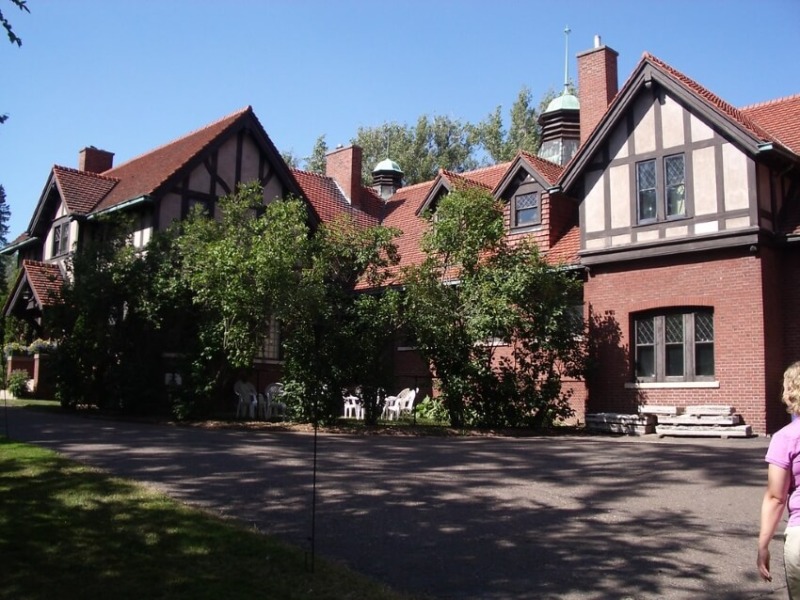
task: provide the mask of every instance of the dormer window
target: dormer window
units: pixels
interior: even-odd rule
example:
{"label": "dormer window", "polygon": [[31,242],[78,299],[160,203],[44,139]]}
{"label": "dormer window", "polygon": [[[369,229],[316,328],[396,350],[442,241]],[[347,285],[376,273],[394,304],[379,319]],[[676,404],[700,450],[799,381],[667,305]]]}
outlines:
{"label": "dormer window", "polygon": [[527,227],[540,224],[541,218],[539,195],[536,191],[517,195],[514,198],[512,221],[515,228]]}
{"label": "dormer window", "polygon": [[67,253],[69,249],[69,221],[64,221],[54,225],[52,232],[52,243],[51,256],[54,257],[63,255]]}

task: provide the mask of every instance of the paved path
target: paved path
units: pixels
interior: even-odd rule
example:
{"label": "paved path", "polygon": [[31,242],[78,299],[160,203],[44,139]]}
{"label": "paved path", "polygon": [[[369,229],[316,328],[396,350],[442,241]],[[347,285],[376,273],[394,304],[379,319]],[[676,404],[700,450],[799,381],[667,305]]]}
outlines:
{"label": "paved path", "polygon": [[[356,436],[318,435],[316,555],[334,558],[398,589],[439,598],[466,599],[732,599],[785,597],[780,540],[773,541],[775,579],[771,585],[758,581],[754,566],[758,515],[766,472],[763,456],[769,440],[762,438],[732,440],[587,437],[533,438]],[[8,409],[9,438],[53,448],[64,455],[153,485],[175,497],[239,519],[302,546],[309,548],[313,435],[273,431],[219,430],[114,422],[13,408]]]}

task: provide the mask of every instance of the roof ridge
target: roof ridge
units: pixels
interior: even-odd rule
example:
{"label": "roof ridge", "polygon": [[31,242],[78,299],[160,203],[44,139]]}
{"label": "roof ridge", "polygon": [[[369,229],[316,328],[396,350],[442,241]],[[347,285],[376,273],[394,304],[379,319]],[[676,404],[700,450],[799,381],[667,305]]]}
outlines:
{"label": "roof ridge", "polygon": [[743,106],[738,109],[744,111],[780,103],[796,99],[800,99],[800,93],[796,93],[791,95],[777,98]]}
{"label": "roof ridge", "polygon": [[141,153],[111,168],[104,172],[105,173],[116,170],[137,160],[161,150],[213,127],[214,127],[227,120],[234,119],[248,112],[253,112],[252,105],[246,106],[203,126],[189,132],[158,146]]}
{"label": "roof ridge", "polygon": [[102,173],[96,173],[91,171],[87,171],[70,167],[66,167],[62,165],[54,164],[52,168],[56,171],[56,169],[84,176],[87,176],[112,182],[119,182],[121,178],[100,174]]}
{"label": "roof ridge", "polygon": [[692,92],[696,96],[716,110],[724,113],[736,120],[747,129],[765,139],[773,141],[780,141],[740,110],[711,91],[707,88],[649,52],[644,52],[643,58],[678,81]]}

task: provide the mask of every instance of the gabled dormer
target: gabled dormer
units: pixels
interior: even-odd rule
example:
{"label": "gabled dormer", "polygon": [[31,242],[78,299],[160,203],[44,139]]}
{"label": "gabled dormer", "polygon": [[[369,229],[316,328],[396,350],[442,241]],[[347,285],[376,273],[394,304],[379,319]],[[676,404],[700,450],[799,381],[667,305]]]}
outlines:
{"label": "gabled dormer", "polygon": [[565,234],[578,224],[577,204],[574,200],[554,191],[556,183],[563,170],[561,166],[539,157],[520,151],[508,167],[504,175],[493,190],[493,195],[503,201],[506,229],[512,242],[523,237],[533,236],[542,253],[547,255]]}
{"label": "gabled dormer", "polygon": [[582,234],[581,253],[584,264],[755,243],[776,231],[776,218],[782,204],[784,184],[778,181],[780,165],[792,162],[791,154],[777,139],[744,114],[655,57],[646,53],[567,169],[560,183],[563,191],[581,201],[580,218]]}

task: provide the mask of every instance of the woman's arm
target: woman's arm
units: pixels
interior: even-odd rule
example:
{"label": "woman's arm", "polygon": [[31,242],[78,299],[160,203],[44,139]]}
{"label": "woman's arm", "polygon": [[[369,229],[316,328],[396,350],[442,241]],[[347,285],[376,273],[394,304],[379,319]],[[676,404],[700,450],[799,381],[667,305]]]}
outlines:
{"label": "woman's arm", "polygon": [[771,581],[769,544],[781,519],[787,500],[788,491],[790,482],[789,471],[771,463],[768,468],[768,481],[761,508],[761,517],[760,532],[758,540],[758,549],[757,564],[761,577],[767,581]]}

